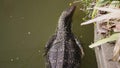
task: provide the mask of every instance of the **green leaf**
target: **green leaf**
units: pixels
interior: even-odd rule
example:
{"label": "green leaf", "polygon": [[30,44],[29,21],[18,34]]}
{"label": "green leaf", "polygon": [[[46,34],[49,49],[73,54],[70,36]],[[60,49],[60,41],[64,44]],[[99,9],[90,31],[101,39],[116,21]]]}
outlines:
{"label": "green leaf", "polygon": [[107,5],[105,4],[112,2],[109,0],[100,0],[97,2],[97,6],[95,7],[99,7],[105,5]]}
{"label": "green leaf", "polygon": [[100,46],[102,44],[113,41],[117,40],[119,37],[120,33],[114,33],[116,34],[112,34],[110,37],[102,39],[94,43],[89,46],[91,48],[98,46]]}

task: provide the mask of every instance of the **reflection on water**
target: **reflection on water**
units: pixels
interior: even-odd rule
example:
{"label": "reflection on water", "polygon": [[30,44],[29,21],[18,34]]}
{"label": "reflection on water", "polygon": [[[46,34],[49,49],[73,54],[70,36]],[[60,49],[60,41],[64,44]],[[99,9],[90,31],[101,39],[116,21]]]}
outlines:
{"label": "reflection on water", "polygon": [[[0,68],[44,68],[45,66],[45,61],[43,55],[44,51],[44,47],[48,39],[55,31],[57,23],[57,21],[61,12],[67,7],[68,7],[68,3],[72,2],[72,0],[64,0],[66,1],[58,0],[52,0],[54,1],[48,0],[42,0],[44,1],[38,0],[1,0],[0,3],[0,26],[0,49]],[[76,12],[73,23],[73,32],[77,35],[81,42],[83,42],[85,51],[87,53],[84,59],[83,58],[83,63],[82,67],[85,68],[91,67],[92,68],[96,68],[96,66],[94,54],[92,50],[90,48],[89,50],[87,45],[93,40],[92,35],[91,33],[91,36],[89,36],[85,33],[91,32],[91,30],[83,29],[87,27],[85,27],[81,28],[80,26],[81,18],[85,15],[80,15],[85,13],[81,12],[80,14],[79,9]],[[90,28],[92,27],[88,27],[86,28]],[[89,65],[88,63],[89,61]],[[90,58],[92,59],[89,59]]]}

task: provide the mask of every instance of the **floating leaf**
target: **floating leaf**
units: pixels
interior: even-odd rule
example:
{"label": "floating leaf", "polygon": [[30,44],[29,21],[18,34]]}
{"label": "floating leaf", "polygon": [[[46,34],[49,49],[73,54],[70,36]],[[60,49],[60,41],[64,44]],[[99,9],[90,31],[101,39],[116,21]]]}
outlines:
{"label": "floating leaf", "polygon": [[113,41],[117,40],[119,37],[120,33],[114,33],[116,34],[112,34],[110,37],[102,39],[94,43],[89,46],[91,48],[98,46],[100,46],[102,44]]}

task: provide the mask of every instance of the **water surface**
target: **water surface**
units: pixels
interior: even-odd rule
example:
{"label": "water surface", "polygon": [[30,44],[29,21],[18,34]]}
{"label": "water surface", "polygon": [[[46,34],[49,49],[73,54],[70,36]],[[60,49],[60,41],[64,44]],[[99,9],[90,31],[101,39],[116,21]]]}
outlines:
{"label": "water surface", "polygon": [[[45,64],[44,66],[45,61],[44,60],[43,53],[44,47],[48,39],[55,31],[57,23],[59,17],[61,12],[66,8],[67,8],[69,3],[73,1],[71,0],[30,0],[0,0],[0,41],[0,68],[44,68]],[[97,68],[96,65],[94,54],[93,50],[88,48],[88,44],[89,44],[92,42],[93,38],[93,27],[92,29],[91,25],[81,27],[80,24],[82,21],[82,17],[85,17],[84,12],[80,11],[79,10],[80,5],[78,7],[73,18],[73,24],[72,29],[75,34],[81,42],[83,44],[85,51],[86,55],[84,59],[83,60],[82,67],[85,68]]]}

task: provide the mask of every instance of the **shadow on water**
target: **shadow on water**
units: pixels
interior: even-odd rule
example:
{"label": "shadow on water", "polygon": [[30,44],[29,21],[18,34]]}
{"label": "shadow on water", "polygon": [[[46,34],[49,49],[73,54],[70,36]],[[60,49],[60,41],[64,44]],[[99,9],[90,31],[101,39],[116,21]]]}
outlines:
{"label": "shadow on water", "polygon": [[[54,1],[46,0],[41,1],[39,0],[0,0],[0,23],[0,46],[0,68],[44,68],[45,65],[43,64],[45,63],[44,58],[42,55],[43,54],[44,46],[46,43],[48,39],[55,31],[58,19],[61,12],[67,7],[68,7],[68,3],[72,2],[69,0],[63,0],[65,1],[59,0],[52,0]],[[89,26],[82,26],[81,28],[80,23],[82,22],[81,19],[84,15],[81,15],[85,13],[78,10],[77,9],[73,19],[73,31],[80,40],[84,47],[86,55],[84,59],[83,60],[82,68],[89,68],[89,67],[93,68],[97,68],[96,65],[95,58],[93,50],[88,48],[88,44],[89,44],[92,42],[93,38],[93,29],[91,25]]]}

